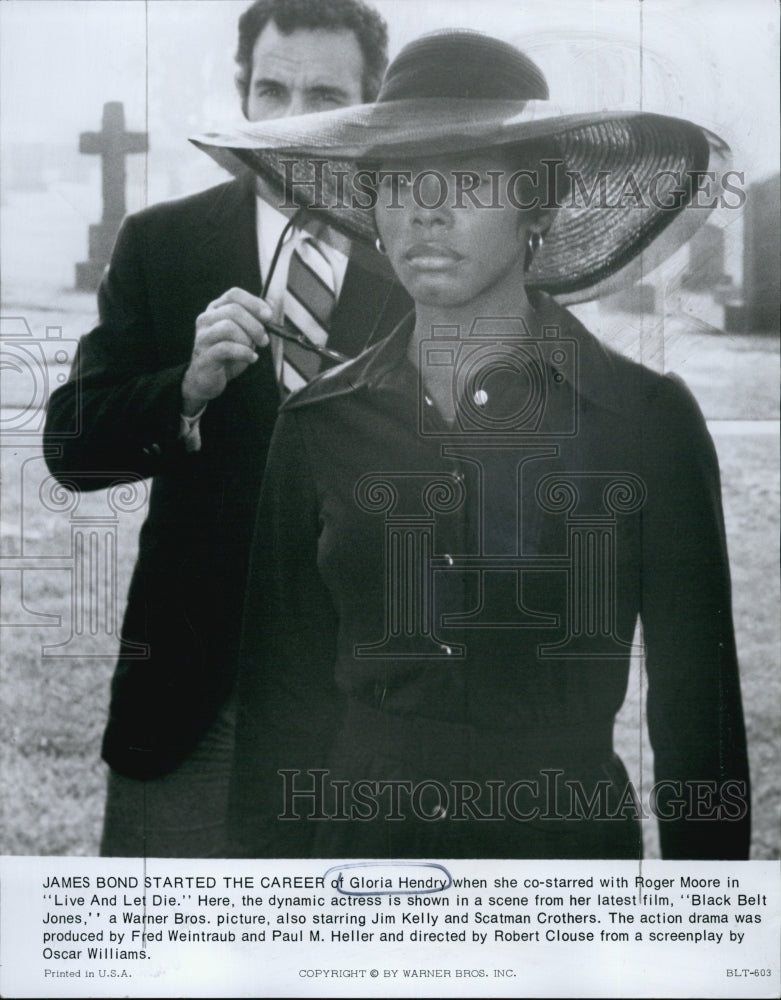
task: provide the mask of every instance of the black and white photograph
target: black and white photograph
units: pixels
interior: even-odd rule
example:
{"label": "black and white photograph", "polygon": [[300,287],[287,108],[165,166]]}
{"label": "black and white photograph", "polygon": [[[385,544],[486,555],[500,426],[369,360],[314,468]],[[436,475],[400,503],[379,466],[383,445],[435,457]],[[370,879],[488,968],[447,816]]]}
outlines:
{"label": "black and white photograph", "polygon": [[777,996],[781,793],[781,665],[779,654],[779,304],[781,300],[778,7],[768,0],[421,0],[5,0],[0,5],[0,349],[2,792],[0,991],[5,996]]}

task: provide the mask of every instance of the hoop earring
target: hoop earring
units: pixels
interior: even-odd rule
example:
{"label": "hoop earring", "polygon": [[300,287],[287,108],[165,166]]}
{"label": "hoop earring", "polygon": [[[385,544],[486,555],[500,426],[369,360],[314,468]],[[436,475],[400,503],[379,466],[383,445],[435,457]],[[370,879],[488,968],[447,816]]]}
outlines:
{"label": "hoop earring", "polygon": [[526,251],[524,265],[524,272],[528,272],[532,264],[535,255],[540,251],[544,244],[544,238],[541,232],[534,230],[528,234]]}
{"label": "hoop earring", "polygon": [[379,235],[375,240],[375,247],[378,253],[382,255],[386,255],[387,251]]}

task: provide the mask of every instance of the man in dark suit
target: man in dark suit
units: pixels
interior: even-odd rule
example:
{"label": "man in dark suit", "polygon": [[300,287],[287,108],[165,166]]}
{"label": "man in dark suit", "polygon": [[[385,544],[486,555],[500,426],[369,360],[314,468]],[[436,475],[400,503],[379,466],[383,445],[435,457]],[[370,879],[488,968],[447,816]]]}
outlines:
{"label": "man in dark suit", "polygon": [[[275,302],[260,297],[269,264],[269,229],[279,235],[287,220],[260,199],[255,179],[248,176],[178,201],[154,206],[125,219],[99,293],[100,323],[81,341],[70,379],[51,397],[45,432],[46,457],[52,472],[71,489],[88,490],[153,476],[149,513],[141,531],[138,559],[131,582],[102,753],[111,768],[101,853],[119,856],[223,856],[227,785],[233,738],[232,693],[249,547],[265,459],[279,403],[279,352],[273,352],[263,323],[271,318]],[[237,81],[245,115],[252,120],[298,114],[373,100],[386,62],[387,33],[381,18],[359,0],[258,0],[240,18]],[[337,277],[328,344],[349,355],[387,334],[409,307],[409,300],[376,263],[360,259],[372,251],[355,248]]]}

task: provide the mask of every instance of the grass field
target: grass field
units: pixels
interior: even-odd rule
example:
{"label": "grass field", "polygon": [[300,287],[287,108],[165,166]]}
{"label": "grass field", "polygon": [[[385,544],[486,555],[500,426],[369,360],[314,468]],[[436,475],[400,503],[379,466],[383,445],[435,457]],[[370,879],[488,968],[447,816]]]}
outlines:
{"label": "grass field", "polygon": [[[3,648],[0,766],[3,789],[3,854],[91,855],[97,852],[106,769],[98,759],[115,643],[113,636],[87,629],[73,656],[42,656],[42,648],[63,641],[70,633],[71,579],[68,558],[52,558],[70,552],[70,513],[52,513],[41,504],[40,481],[45,474],[36,439],[1,448],[5,488],[2,501],[4,586],[2,618]],[[752,856],[763,859],[778,856],[779,758],[781,746],[778,597],[778,436],[767,424],[712,422],[711,427],[720,458],[734,589],[734,607],[751,754],[755,814]],[[642,723],[643,686],[640,666],[635,665],[627,699],[616,726],[617,747],[635,781],[641,773],[649,780],[652,758]],[[116,585],[120,612],[135,552],[136,538],[143,510],[113,513],[118,548]],[[747,341],[739,345],[740,359],[731,369],[750,372],[754,364],[776,366],[773,344],[756,338],[746,364]],[[83,498],[77,513],[96,522],[110,510],[105,493]],[[652,823],[647,823],[646,855],[658,856],[657,835]],[[721,366],[728,351],[723,342],[714,344],[712,354]],[[61,625],[36,622],[33,615],[59,615]],[[722,368],[709,382],[700,371],[704,384],[711,385],[722,377]],[[738,401],[744,388],[729,384]],[[28,624],[17,624],[26,615]]]}

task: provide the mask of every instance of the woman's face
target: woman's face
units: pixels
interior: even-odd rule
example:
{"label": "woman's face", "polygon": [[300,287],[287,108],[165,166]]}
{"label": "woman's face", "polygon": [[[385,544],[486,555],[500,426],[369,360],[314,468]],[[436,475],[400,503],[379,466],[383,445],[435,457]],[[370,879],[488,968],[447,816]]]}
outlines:
{"label": "woman's face", "polygon": [[[417,303],[434,306],[460,306],[498,290],[509,281],[516,290],[523,282],[523,266],[532,214],[513,206],[507,199],[507,179],[519,168],[500,150],[382,163],[375,219],[379,234],[397,277]],[[396,175],[382,179],[382,172]]]}

